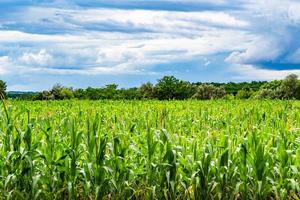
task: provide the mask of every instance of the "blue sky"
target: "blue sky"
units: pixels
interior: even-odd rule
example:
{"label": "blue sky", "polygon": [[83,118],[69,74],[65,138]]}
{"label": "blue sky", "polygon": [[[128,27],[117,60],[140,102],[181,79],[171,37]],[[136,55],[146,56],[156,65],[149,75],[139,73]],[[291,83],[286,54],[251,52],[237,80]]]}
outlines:
{"label": "blue sky", "polygon": [[43,0],[0,0],[0,79],[5,80],[10,90],[36,91],[50,88],[56,83],[76,87],[100,87],[110,83],[117,83],[121,87],[128,87],[137,86],[144,82],[150,81],[154,82],[164,75],[174,75],[179,78],[190,81],[217,81],[221,82],[234,81],[266,80],[279,79],[291,73],[300,74],[300,2],[295,0],[151,0],[76,0],[72,1],[60,0],[47,1]]}

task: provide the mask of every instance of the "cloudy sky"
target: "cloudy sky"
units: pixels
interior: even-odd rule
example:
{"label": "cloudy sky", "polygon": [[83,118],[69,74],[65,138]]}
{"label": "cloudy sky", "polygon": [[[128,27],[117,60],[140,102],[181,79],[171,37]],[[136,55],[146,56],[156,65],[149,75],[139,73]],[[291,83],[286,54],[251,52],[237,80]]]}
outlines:
{"label": "cloudy sky", "polygon": [[121,87],[128,87],[137,86],[146,81],[154,82],[159,78],[165,75],[173,75],[181,79],[192,81],[218,81],[222,82],[233,81],[266,80],[279,79],[290,73],[300,74],[300,1],[294,0],[140,0],[76,0],[72,1],[60,0],[0,0],[0,79],[7,81],[9,90],[35,91],[49,88],[56,83],[77,88],[90,86],[99,87],[109,83],[117,83]]}

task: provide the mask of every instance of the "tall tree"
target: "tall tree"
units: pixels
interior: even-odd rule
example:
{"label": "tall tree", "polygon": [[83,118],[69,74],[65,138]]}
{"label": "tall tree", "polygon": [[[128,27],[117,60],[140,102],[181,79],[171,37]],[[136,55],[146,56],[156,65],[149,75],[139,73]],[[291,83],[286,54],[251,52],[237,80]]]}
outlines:
{"label": "tall tree", "polygon": [[142,98],[149,99],[151,99],[155,97],[155,89],[152,83],[148,82],[143,84],[142,84],[140,88],[139,87],[139,91],[140,93]]}
{"label": "tall tree", "polygon": [[214,86],[211,84],[204,84],[199,86],[198,87],[196,93],[194,94],[192,98],[195,99],[203,100],[218,99],[223,97],[224,95],[225,97],[226,92],[224,88],[225,87],[218,87]]}
{"label": "tall tree", "polygon": [[283,93],[283,98],[286,99],[296,98],[297,90],[299,89],[298,86],[298,76],[294,74],[289,74],[282,82],[282,84],[281,89]]}
{"label": "tall tree", "polygon": [[180,81],[173,76],[164,76],[162,79],[158,80],[158,82],[155,87],[155,90],[157,98],[161,100],[170,100],[175,98],[176,97],[177,89],[179,85]]}
{"label": "tall tree", "polygon": [[106,94],[105,97],[107,99],[116,99],[118,85],[116,84],[108,84],[104,89]]}

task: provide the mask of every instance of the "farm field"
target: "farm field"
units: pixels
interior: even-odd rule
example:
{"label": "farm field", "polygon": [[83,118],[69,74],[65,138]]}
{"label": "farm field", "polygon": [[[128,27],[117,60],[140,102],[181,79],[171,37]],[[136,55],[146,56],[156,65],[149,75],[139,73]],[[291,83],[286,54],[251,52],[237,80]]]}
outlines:
{"label": "farm field", "polygon": [[8,101],[0,109],[0,199],[300,199],[300,101],[243,100],[195,101],[85,101],[71,100],[69,101]]}

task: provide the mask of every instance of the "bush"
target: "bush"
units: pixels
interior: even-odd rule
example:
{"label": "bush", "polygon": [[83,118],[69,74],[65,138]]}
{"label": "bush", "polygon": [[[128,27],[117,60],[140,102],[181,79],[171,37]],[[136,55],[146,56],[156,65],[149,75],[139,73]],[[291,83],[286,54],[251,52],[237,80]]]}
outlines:
{"label": "bush", "polygon": [[275,95],[274,91],[270,89],[264,89],[260,90],[256,96],[255,97],[255,98],[260,99],[273,99]]}
{"label": "bush", "polygon": [[246,88],[246,89],[239,90],[236,96],[237,99],[248,99],[255,93],[250,89]]}
{"label": "bush", "polygon": [[227,100],[234,100],[235,98],[236,97],[232,94],[226,94],[225,97],[224,95],[222,99]]}
{"label": "bush", "polygon": [[284,79],[280,88],[283,94],[283,99],[292,99],[297,98],[297,94],[299,93],[300,85],[299,86],[298,76],[294,74],[291,74]]}
{"label": "bush", "polygon": [[210,84],[203,84],[198,87],[196,92],[193,96],[192,98],[195,99],[204,100],[215,99],[219,99],[225,96],[226,94],[226,92],[224,88],[222,87],[216,87]]}

